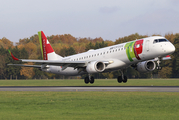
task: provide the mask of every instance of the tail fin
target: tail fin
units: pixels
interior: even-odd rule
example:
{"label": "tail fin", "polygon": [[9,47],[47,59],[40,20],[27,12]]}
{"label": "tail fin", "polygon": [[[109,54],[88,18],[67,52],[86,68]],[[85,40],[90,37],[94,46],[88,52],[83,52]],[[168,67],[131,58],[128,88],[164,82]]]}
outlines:
{"label": "tail fin", "polygon": [[41,48],[42,56],[44,60],[59,60],[63,58],[64,57],[60,57],[62,56],[56,54],[51,46],[44,33],[42,32],[44,31],[39,31],[38,34]]}

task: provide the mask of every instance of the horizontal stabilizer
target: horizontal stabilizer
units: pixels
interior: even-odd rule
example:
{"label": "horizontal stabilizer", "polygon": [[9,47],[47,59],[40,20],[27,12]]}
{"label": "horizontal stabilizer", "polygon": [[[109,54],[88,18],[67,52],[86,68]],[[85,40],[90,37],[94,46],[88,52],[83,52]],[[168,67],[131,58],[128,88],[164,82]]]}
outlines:
{"label": "horizontal stabilizer", "polygon": [[18,64],[7,64],[10,66],[17,66],[26,67],[30,67],[41,68],[41,65],[30,65]]}

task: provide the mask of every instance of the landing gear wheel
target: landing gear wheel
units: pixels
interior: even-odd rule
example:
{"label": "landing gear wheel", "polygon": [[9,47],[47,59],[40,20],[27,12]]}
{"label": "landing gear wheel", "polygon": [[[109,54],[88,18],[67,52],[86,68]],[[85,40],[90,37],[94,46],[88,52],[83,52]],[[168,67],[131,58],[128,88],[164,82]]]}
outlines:
{"label": "landing gear wheel", "polygon": [[92,85],[94,82],[94,77],[92,75],[90,82]]}
{"label": "landing gear wheel", "polygon": [[127,81],[127,77],[125,75],[123,80],[122,77],[122,76],[118,76],[117,80],[119,83],[123,83],[121,82],[126,83]]}
{"label": "landing gear wheel", "polygon": [[124,78],[123,83],[126,83],[127,81],[127,77],[125,75]]}
{"label": "landing gear wheel", "polygon": [[122,76],[118,76],[117,81],[120,83],[122,83],[123,79],[122,81]]}
{"label": "landing gear wheel", "polygon": [[84,81],[87,85],[90,81],[89,80],[89,77],[85,77]]}
{"label": "landing gear wheel", "polygon": [[158,65],[157,70],[162,70],[162,68],[163,67],[159,66]]}

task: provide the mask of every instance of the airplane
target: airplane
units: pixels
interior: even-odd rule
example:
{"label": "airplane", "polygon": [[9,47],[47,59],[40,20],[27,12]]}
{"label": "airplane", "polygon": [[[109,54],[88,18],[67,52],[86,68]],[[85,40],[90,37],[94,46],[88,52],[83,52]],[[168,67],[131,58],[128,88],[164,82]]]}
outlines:
{"label": "airplane", "polygon": [[[162,67],[160,65],[161,61],[171,59],[170,55],[175,51],[175,46],[164,37],[158,36],[154,36],[140,39],[124,43],[106,47],[94,50],[94,49],[89,50],[86,52],[81,53],[65,57],[63,57],[55,53],[55,52],[51,46],[43,31],[39,31],[38,33],[41,49],[43,60],[39,60],[19,59],[17,58],[9,51],[13,59],[18,61],[27,62],[32,62],[38,64],[38,65],[11,64],[9,65],[28,67],[33,67],[38,68],[46,72],[69,76],[75,76],[84,74],[88,75],[83,79],[86,84],[90,83],[93,84],[95,80],[92,74],[99,73],[115,71],[120,71],[121,75],[116,78],[119,83],[127,83],[127,76],[123,74],[127,67],[131,66],[135,69],[140,72],[150,72],[156,69],[156,67],[159,71]],[[157,66],[156,63],[154,63],[157,62]]]}

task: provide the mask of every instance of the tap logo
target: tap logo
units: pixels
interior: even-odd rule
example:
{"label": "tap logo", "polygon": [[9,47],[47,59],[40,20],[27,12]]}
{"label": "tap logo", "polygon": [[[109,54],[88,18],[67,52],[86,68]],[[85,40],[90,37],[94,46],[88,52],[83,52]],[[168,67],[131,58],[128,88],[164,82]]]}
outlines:
{"label": "tap logo", "polygon": [[134,58],[138,58],[136,59],[141,60],[141,57],[140,59],[139,54],[141,54],[143,50],[143,39],[141,40],[133,41],[126,44],[125,46],[126,50],[126,55],[127,53],[128,58],[132,63],[133,59]]}

